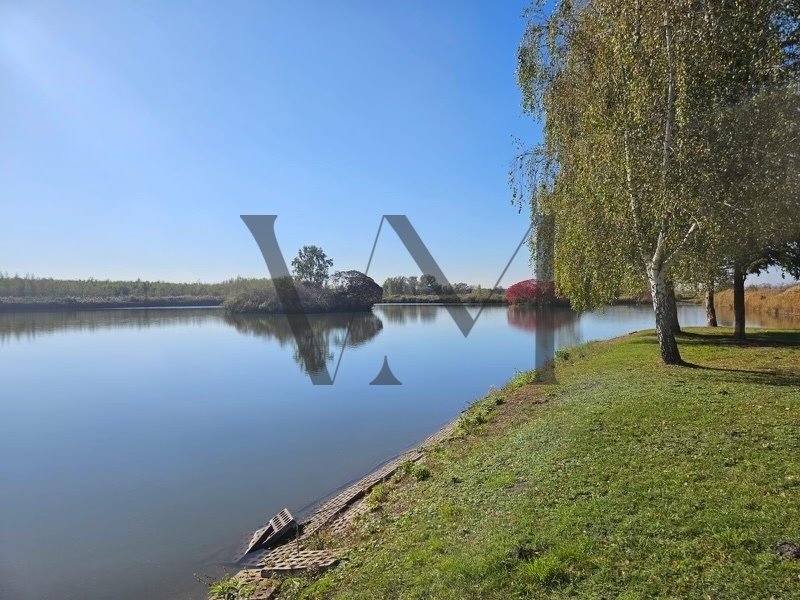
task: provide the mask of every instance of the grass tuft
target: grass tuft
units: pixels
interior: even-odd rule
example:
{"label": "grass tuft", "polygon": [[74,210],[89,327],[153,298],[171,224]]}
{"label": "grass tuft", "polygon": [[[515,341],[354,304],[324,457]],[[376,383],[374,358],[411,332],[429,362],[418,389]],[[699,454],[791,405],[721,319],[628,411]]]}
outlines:
{"label": "grass tuft", "polygon": [[373,487],[368,494],[365,501],[370,510],[374,511],[380,508],[389,496],[389,487],[384,483],[380,483]]}
{"label": "grass tuft", "polygon": [[411,472],[414,478],[418,481],[423,481],[429,479],[431,476],[431,471],[427,466],[423,465],[415,464]]}
{"label": "grass tuft", "polygon": [[506,388],[513,391],[525,386],[537,383],[537,374],[535,370],[517,372],[512,378]]}

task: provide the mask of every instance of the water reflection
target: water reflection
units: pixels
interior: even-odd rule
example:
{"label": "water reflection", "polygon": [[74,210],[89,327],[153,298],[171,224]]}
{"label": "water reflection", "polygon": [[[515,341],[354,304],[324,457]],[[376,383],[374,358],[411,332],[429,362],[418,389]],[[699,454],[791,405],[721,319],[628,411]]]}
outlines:
{"label": "water reflection", "polygon": [[545,328],[553,328],[560,329],[577,324],[579,315],[569,309],[560,307],[552,307],[544,309],[540,308],[520,306],[509,306],[507,310],[507,320],[508,324],[518,329],[532,332],[541,331]]}
{"label": "water reflection", "polygon": [[570,345],[579,339],[577,326],[579,319],[579,315],[569,309],[560,307],[541,307],[509,306],[507,310],[507,321],[512,327],[535,334],[535,357],[534,366],[540,381],[550,383],[555,382],[553,364],[556,348]]}
{"label": "water reflection", "polygon": [[210,321],[219,321],[222,317],[222,311],[211,308],[192,309],[182,308],[172,309],[164,308],[154,309],[133,309],[76,311],[72,312],[58,311],[28,311],[0,312],[0,345],[11,342],[25,340],[32,341],[38,337],[66,331],[93,332],[122,328],[143,329],[162,328],[181,325],[186,326],[199,326]]}
{"label": "water reflection", "polygon": [[[293,358],[305,373],[314,374],[324,371],[328,361],[333,360],[335,348],[361,346],[379,334],[383,327],[382,321],[372,312],[359,312],[357,313],[337,313],[308,315],[308,326],[297,327],[297,323],[291,323],[298,315],[225,315],[224,320],[239,332],[276,340],[281,346],[294,345]],[[295,338],[295,332],[299,332],[299,336]]]}
{"label": "water reflection", "polygon": [[[384,324],[375,314],[366,312],[308,315],[308,327],[298,327],[300,343],[296,341],[290,320],[297,317],[292,315],[227,315],[220,309],[169,309],[157,308],[62,312],[37,311],[0,313],[0,345],[21,341],[32,341],[42,336],[68,332],[81,332],[94,333],[104,330],[135,329],[140,330],[173,327],[197,327],[211,323],[225,323],[240,332],[275,340],[283,347],[288,345],[294,348],[293,357],[304,373],[315,374],[324,370],[328,361],[333,360],[335,348],[361,346],[379,334]],[[435,319],[435,307],[421,307],[428,310],[409,311],[411,320],[429,321]],[[347,335],[348,323],[351,328]]]}
{"label": "water reflection", "polygon": [[[553,331],[556,349],[654,327],[651,306],[620,306],[578,315],[557,308],[548,315],[526,308],[488,307],[466,341],[443,306],[382,306],[355,316],[350,337],[344,338],[350,315],[309,315],[309,334],[298,347],[286,316],[226,318],[221,309],[178,309],[0,313],[3,392],[0,396],[0,446],[3,505],[0,515],[0,598],[102,598],[104,590],[114,589],[114,600],[206,599],[207,591],[193,578],[233,556],[240,537],[286,506],[293,510],[308,505],[415,444],[460,413],[466,403],[505,383],[514,372],[531,369],[531,351],[537,339]],[[361,347],[343,358],[349,374],[323,390],[308,384],[294,367],[286,368],[286,354],[293,354],[302,371],[318,369],[344,345]],[[387,353],[404,385],[368,387]],[[680,320],[687,327],[703,325],[706,313],[701,306],[680,306]],[[121,552],[109,552],[109,531],[125,544]],[[770,318],[748,315],[750,325],[774,325]],[[722,307],[718,312],[722,324],[730,323]],[[39,544],[43,539],[58,539],[60,544]],[[777,326],[796,326],[782,319]]]}
{"label": "water reflection", "polygon": [[382,304],[374,307],[374,310],[380,312],[390,323],[399,324],[422,322],[431,322],[435,321],[441,309],[441,305],[431,305],[391,304]]}

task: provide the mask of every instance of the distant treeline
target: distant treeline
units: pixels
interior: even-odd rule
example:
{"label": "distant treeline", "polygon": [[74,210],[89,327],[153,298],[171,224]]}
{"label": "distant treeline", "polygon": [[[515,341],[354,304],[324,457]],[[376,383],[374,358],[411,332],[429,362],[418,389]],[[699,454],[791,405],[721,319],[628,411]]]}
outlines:
{"label": "distant treeline", "polygon": [[159,281],[117,281],[92,279],[78,280],[62,280],[29,276],[11,276],[0,272],[0,308],[10,309],[23,307],[38,308],[98,308],[144,306],[220,306],[226,298],[241,293],[265,288],[271,280],[264,278],[247,279],[239,277],[216,283],[179,283]]}
{"label": "distant treeline", "polygon": [[[147,307],[224,306],[231,312],[254,312],[273,313],[286,311],[277,301],[273,280],[266,278],[233,278],[217,283],[180,283],[160,281],[118,281],[93,279],[63,280],[4,274],[0,271],[0,310],[33,309],[85,309]],[[425,304],[446,302],[506,304],[505,289],[500,286],[494,290],[464,283],[440,285],[433,276],[388,277],[381,288],[370,279],[354,271],[337,272],[334,280],[319,290],[298,282],[296,286],[308,312],[333,312],[343,310],[361,310],[376,302]],[[650,301],[643,294],[642,298],[619,298],[618,303]],[[350,281],[344,282],[338,279],[349,276]],[[342,286],[349,289],[346,294],[342,294]],[[381,298],[375,297],[381,292]]]}
{"label": "distant treeline", "polygon": [[450,285],[439,283],[434,275],[427,275],[418,276],[400,276],[388,277],[383,284],[383,302],[390,302],[429,303],[434,302],[491,302],[504,303],[504,288],[485,289],[478,285],[473,285],[461,282]]}
{"label": "distant treeline", "polygon": [[75,280],[62,280],[29,276],[11,276],[0,272],[0,297],[27,298],[96,298],[101,299],[130,297],[157,298],[183,296],[214,296],[222,298],[237,292],[263,288],[268,284],[269,278],[254,278],[250,279],[238,277],[218,283],[204,283],[200,282],[184,283],[157,281],[144,281],[140,279],[133,281],[118,281],[93,279]]}
{"label": "distant treeline", "polygon": [[[215,283],[196,282],[180,283],[163,281],[79,279],[66,280],[29,276],[10,275],[0,272],[0,310],[29,309],[80,309],[136,307],[219,306],[224,305],[235,312],[281,312],[280,306],[275,306],[274,285],[271,279],[238,277]],[[387,278],[382,287],[382,301],[393,303],[432,303],[441,302],[494,303],[503,304],[505,290],[501,286],[494,290],[460,282],[452,285],[440,285],[434,276],[400,276]],[[334,310],[333,306],[343,304],[341,310],[351,309],[346,303],[334,302],[332,293],[322,298],[324,290],[313,293],[298,285],[304,299],[315,297],[319,302],[313,302],[311,312]]]}
{"label": "distant treeline", "polygon": [[[381,287],[365,275],[355,271],[335,272],[329,284],[314,286],[297,281],[238,277],[218,283],[179,283],[158,281],[66,280],[46,278],[11,276],[0,273],[0,310],[33,309],[84,309],[150,307],[222,306],[232,313],[330,312],[366,310],[381,299]],[[282,306],[275,288],[288,284],[297,291],[300,306]]]}
{"label": "distant treeline", "polygon": [[[238,307],[243,313],[246,304],[263,304],[265,294],[271,296],[274,286],[271,279],[238,277],[215,283],[194,282],[180,283],[166,281],[78,279],[68,280],[12,275],[0,272],[0,308],[11,309],[24,307],[37,308],[93,308],[151,306],[220,306],[227,300],[229,304],[242,304]],[[440,285],[433,276],[423,275],[422,277],[410,276],[389,277],[383,285],[383,301],[392,302],[423,303],[447,301],[503,303],[504,289],[490,290],[464,283]],[[274,306],[268,312],[276,311]]]}

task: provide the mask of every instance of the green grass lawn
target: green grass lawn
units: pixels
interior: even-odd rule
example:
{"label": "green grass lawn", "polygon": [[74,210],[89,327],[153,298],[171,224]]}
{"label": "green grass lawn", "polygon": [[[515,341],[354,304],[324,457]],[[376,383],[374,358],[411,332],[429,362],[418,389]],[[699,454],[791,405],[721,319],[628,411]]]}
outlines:
{"label": "green grass lawn", "polygon": [[800,543],[800,332],[763,332],[741,346],[728,340],[729,330],[693,330],[679,338],[683,359],[692,366],[661,366],[653,332],[637,333],[617,340],[574,348],[558,359],[555,384],[531,384],[525,375],[478,403],[462,421],[462,436],[433,448],[425,459],[426,477],[413,477],[413,470],[385,485],[369,514],[359,520],[346,545],[352,549],[339,566],[318,577],[285,581],[280,597],[407,598],[723,598],[800,598],[800,561],[778,557],[773,545],[786,540]]}

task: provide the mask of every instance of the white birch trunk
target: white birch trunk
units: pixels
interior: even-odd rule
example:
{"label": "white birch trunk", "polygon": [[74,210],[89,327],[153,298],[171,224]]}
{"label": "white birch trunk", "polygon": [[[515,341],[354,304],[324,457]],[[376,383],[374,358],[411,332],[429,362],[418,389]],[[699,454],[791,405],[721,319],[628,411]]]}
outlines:
{"label": "white birch trunk", "polygon": [[651,263],[647,269],[656,323],[656,332],[662,359],[665,364],[681,364],[682,362],[676,341],[669,308],[668,289],[666,270],[663,266],[656,266]]}

